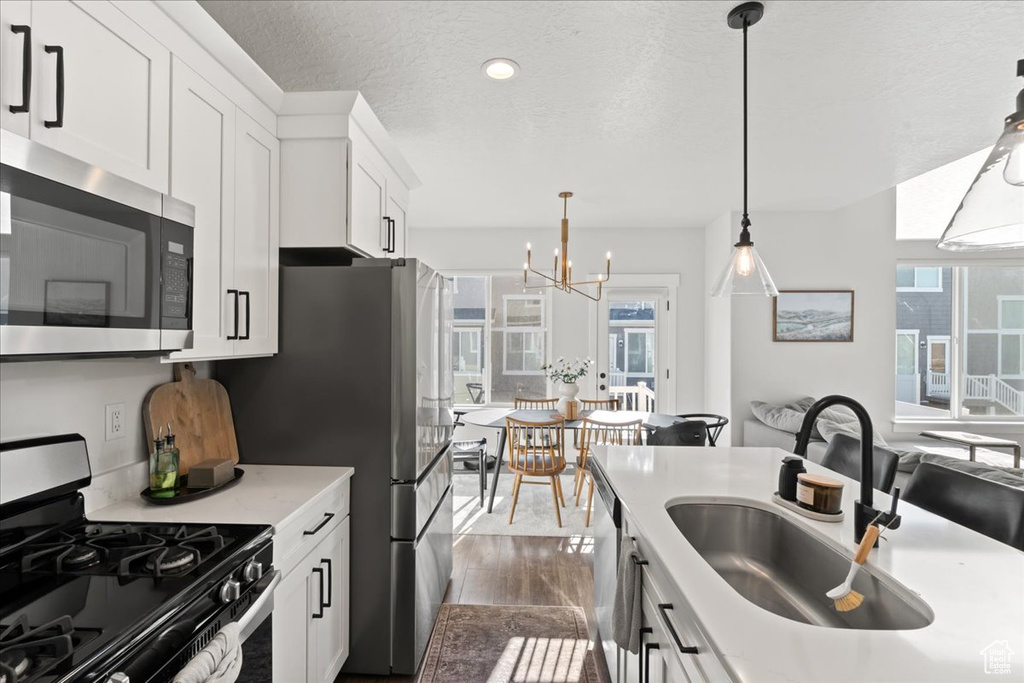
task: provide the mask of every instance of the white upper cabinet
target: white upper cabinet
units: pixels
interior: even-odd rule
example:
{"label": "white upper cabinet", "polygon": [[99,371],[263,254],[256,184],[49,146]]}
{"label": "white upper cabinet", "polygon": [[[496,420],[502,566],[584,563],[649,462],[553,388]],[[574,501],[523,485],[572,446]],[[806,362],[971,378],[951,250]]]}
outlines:
{"label": "white upper cabinet", "polygon": [[31,3],[27,0],[4,0],[0,5],[0,127],[28,138],[32,85],[31,70],[32,54],[31,23]]}
{"label": "white upper cabinet", "polygon": [[351,171],[351,210],[348,234],[348,244],[371,257],[385,257],[389,255],[390,226],[386,212],[387,194],[385,174],[379,170],[372,157],[361,147],[352,154],[350,167]]}
{"label": "white upper cabinet", "polygon": [[[168,188],[170,53],[164,46],[107,1],[36,0],[31,3],[32,89],[29,117],[29,138],[121,176],[165,193]],[[10,75],[5,65],[4,81]],[[5,43],[16,42],[5,36]]]}
{"label": "white upper cabinet", "polygon": [[171,195],[196,206],[195,249],[193,293],[193,348],[172,354],[168,360],[221,359],[243,356],[270,355],[277,352],[279,203],[279,144],[276,138],[176,57],[173,65],[172,96]]}
{"label": "white upper cabinet", "polygon": [[278,132],[282,142],[281,248],[346,248],[365,256],[398,258],[406,256],[406,228],[410,189],[419,182],[359,93],[338,93],[289,93],[286,97],[278,125]]}
{"label": "white upper cabinet", "polygon": [[180,60],[173,62],[172,89],[170,195],[195,206],[193,285],[193,349],[172,354],[171,359],[177,361],[193,358],[231,356],[234,352],[234,342],[228,339],[234,332],[234,296],[227,293],[234,269],[235,185],[235,148],[236,106]]}
{"label": "white upper cabinet", "polygon": [[235,349],[236,356],[276,354],[278,345],[278,249],[279,245],[280,149],[278,140],[239,109],[236,114],[235,177],[234,282],[239,293],[240,323]]}

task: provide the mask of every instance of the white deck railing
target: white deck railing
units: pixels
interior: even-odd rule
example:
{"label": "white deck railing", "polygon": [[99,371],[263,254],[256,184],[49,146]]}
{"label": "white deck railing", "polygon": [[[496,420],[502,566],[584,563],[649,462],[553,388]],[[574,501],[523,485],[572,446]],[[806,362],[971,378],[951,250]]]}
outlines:
{"label": "white deck railing", "polygon": [[941,397],[948,398],[950,394],[949,375],[945,373],[938,373],[929,371],[927,377],[926,395],[932,397]]}
{"label": "white deck railing", "polygon": [[1024,415],[1024,391],[1015,388],[994,375],[986,376],[967,376],[965,398],[991,401],[1002,406],[1011,413],[1017,415]]}
{"label": "white deck railing", "polygon": [[636,386],[609,386],[609,396],[620,398],[621,409],[644,412],[654,412],[655,408],[655,393],[648,387],[646,383],[641,381]]}

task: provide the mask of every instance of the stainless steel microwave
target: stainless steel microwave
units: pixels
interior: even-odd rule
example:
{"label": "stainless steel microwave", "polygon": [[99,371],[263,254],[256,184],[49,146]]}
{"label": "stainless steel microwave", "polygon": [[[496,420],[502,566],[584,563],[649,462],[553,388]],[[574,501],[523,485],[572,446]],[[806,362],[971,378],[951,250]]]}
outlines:
{"label": "stainless steel microwave", "polygon": [[21,137],[0,130],[0,314],[0,360],[28,360],[48,357],[136,356],[159,355],[191,347],[194,207]]}

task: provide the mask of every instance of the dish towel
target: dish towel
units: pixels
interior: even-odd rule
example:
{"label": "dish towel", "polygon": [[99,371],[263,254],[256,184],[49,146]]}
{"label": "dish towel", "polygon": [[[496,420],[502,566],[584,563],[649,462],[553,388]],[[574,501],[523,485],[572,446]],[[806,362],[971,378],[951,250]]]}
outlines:
{"label": "dish towel", "polygon": [[173,683],[234,683],[238,677],[242,666],[242,652],[239,625],[233,622],[228,624],[219,631],[205,648],[189,661],[186,665],[173,679]]}
{"label": "dish towel", "polygon": [[639,629],[642,623],[641,573],[638,565],[633,561],[640,558],[633,540],[627,536],[623,536],[621,544],[613,609],[613,638],[619,646],[634,654],[639,652]]}

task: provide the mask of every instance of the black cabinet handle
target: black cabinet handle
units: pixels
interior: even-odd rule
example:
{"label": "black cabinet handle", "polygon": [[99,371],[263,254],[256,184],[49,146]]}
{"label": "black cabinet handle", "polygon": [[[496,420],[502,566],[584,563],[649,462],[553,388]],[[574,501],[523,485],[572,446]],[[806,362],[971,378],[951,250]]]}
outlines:
{"label": "black cabinet handle", "polygon": [[389,253],[390,247],[390,218],[387,216],[383,216],[382,219],[384,227],[384,243],[382,249],[385,253]]}
{"label": "black cabinet handle", "polygon": [[250,339],[250,333],[251,329],[250,322],[251,318],[250,311],[251,313],[250,304],[250,293],[247,291],[239,291],[239,296],[245,296],[245,311],[246,319],[245,334],[238,337],[239,340],[246,340]]}
{"label": "black cabinet handle", "polygon": [[44,121],[45,128],[61,128],[64,124],[65,71],[64,66],[64,51],[62,46],[54,45],[45,45],[44,50],[48,53],[54,53],[56,56],[56,117],[53,121],[48,120]]}
{"label": "black cabinet handle", "polygon": [[[638,676],[637,681],[644,681],[644,675],[645,665],[644,658],[639,651],[637,660],[638,664]],[[644,634],[653,634],[653,627],[641,627],[638,631],[639,636],[638,641],[641,648],[644,644]]]}
{"label": "black cabinet handle", "polygon": [[320,567],[313,567],[312,572],[318,575],[320,595],[318,611],[311,615],[313,619],[320,619],[324,617],[324,605],[323,601],[324,589],[324,578],[323,569]]}
{"label": "black cabinet handle", "polygon": [[605,384],[601,384],[600,386],[599,384],[599,389],[602,391],[606,390],[606,386]]}
{"label": "black cabinet handle", "polygon": [[234,335],[227,335],[228,339],[239,339],[239,290],[227,290],[227,294],[234,294]]}
{"label": "black cabinet handle", "polygon": [[658,609],[661,613],[671,635],[681,654],[698,654],[698,648],[694,646],[684,646],[681,641],[668,615],[667,611],[673,609],[673,605],[669,603],[657,604]]}
{"label": "black cabinet handle", "polygon": [[654,643],[644,645],[644,653],[643,657],[644,663],[644,670],[642,679],[643,683],[649,683],[650,679],[650,652],[653,650],[660,650],[660,644]]}
{"label": "black cabinet handle", "polygon": [[397,245],[396,242],[396,221],[389,218],[390,234],[389,242],[390,246],[390,253],[395,254]]}
{"label": "black cabinet handle", "polygon": [[324,517],[322,521],[315,527],[311,530],[303,531],[303,535],[315,535],[319,531],[334,517],[334,513],[324,513]]}
{"label": "black cabinet handle", "polygon": [[328,608],[332,606],[332,585],[333,581],[332,560],[328,558],[322,558],[321,563],[327,565],[327,577],[326,581],[327,585],[326,599],[323,606]]}
{"label": "black cabinet handle", "polygon": [[25,113],[29,111],[29,107],[31,92],[32,57],[31,42],[31,27],[27,25],[11,25],[11,31],[16,34],[23,34],[23,57],[22,80],[22,105],[10,105],[9,109],[11,113]]}

